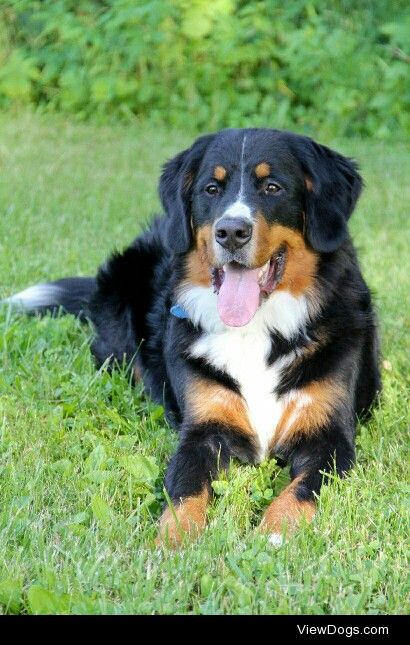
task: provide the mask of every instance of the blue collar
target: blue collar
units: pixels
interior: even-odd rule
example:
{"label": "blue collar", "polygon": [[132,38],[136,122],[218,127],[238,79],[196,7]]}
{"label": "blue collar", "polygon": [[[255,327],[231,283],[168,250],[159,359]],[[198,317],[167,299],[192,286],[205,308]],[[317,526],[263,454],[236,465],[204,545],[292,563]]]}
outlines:
{"label": "blue collar", "polygon": [[170,313],[174,316],[180,319],[186,319],[189,317],[188,314],[185,309],[181,306],[177,304],[170,307]]}

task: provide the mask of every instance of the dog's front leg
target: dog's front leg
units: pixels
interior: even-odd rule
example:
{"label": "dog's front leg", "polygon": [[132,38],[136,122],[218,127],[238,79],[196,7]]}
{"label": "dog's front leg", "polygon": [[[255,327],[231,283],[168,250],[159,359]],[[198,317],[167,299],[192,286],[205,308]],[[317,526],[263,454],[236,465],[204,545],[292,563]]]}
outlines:
{"label": "dog's front leg", "polygon": [[183,541],[184,536],[196,537],[205,527],[207,505],[211,496],[211,483],[219,470],[226,469],[232,456],[246,462],[254,462],[257,453],[243,400],[233,389],[209,379],[205,381],[197,376],[187,379],[185,394],[185,415],[181,430],[180,443],[176,453],[171,460],[166,476],[165,485],[172,504],[165,509],[161,519],[158,539],[159,543],[167,542],[176,546]]}
{"label": "dog's front leg", "polygon": [[219,470],[227,467],[231,455],[230,442],[223,427],[216,423],[208,423],[189,426],[183,429],[179,446],[169,465],[165,480],[166,489],[172,504],[166,508],[162,515],[157,543],[168,543],[172,546],[179,546],[187,535],[192,538],[196,537],[205,529],[206,519],[206,510],[211,494],[211,482]]}
{"label": "dog's front leg", "polygon": [[269,506],[265,512],[260,527],[263,532],[270,533],[272,543],[279,546],[282,542],[284,533],[288,535],[295,530],[303,518],[308,522],[313,518],[316,508],[316,498],[320,491],[325,474],[333,472],[343,477],[352,466],[354,462],[355,454],[352,429],[335,421],[317,432],[314,436],[300,437],[282,453],[290,464],[290,470],[291,482]]}

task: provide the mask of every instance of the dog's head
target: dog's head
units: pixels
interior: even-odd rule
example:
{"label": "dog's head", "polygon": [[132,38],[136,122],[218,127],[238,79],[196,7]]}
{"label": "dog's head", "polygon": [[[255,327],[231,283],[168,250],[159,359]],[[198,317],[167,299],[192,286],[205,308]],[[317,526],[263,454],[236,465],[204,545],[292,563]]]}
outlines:
{"label": "dog's head", "polygon": [[306,137],[270,129],[232,129],[199,138],[191,147],[166,163],[160,182],[160,194],[167,216],[167,243],[172,252],[186,255],[187,279],[194,283],[205,285],[212,283],[218,294],[218,310],[225,325],[244,326],[253,316],[262,301],[276,290],[286,288],[296,295],[308,289],[315,273],[318,254],[335,252],[348,236],[347,221],[353,210],[363,184],[354,162]]}

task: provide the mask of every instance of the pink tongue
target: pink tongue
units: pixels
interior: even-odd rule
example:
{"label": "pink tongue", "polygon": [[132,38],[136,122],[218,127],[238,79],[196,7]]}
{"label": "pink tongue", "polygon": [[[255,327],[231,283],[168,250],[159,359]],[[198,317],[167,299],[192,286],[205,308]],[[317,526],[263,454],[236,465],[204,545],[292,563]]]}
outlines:
{"label": "pink tongue", "polygon": [[246,325],[254,316],[259,306],[260,296],[260,290],[258,282],[258,277],[259,269],[250,269],[233,265],[226,265],[224,279],[218,295],[217,305],[219,314],[224,324],[228,326],[239,327]]}

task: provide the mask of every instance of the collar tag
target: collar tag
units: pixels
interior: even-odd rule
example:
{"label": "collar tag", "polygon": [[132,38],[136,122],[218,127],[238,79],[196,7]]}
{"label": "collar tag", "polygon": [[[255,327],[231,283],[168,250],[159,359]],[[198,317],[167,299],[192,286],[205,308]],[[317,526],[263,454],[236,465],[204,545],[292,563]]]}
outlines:
{"label": "collar tag", "polygon": [[174,316],[180,319],[187,319],[188,315],[184,308],[177,304],[178,305],[173,305],[170,309],[170,313]]}

